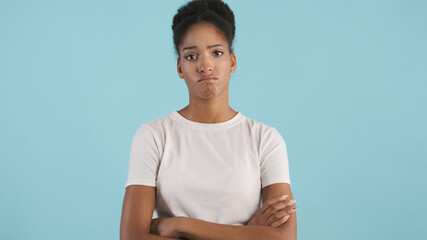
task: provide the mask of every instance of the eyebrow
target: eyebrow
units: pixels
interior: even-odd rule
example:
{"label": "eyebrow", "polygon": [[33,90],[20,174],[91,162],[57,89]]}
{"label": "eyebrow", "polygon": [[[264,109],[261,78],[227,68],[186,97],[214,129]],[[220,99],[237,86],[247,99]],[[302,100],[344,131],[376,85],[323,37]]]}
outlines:
{"label": "eyebrow", "polygon": [[[213,44],[215,45],[211,45],[206,48],[208,49],[220,46],[223,47],[225,46],[221,44]],[[182,49],[182,51],[187,50],[193,49],[197,49],[197,46],[189,46],[191,47],[186,47]]]}

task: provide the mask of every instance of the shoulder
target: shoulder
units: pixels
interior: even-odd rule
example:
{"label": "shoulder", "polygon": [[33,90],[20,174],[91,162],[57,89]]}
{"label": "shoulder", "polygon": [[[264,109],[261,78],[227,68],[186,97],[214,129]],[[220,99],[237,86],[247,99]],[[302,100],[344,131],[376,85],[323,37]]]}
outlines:
{"label": "shoulder", "polygon": [[260,141],[263,142],[267,141],[269,139],[283,140],[282,136],[276,128],[276,127],[264,123],[260,121],[255,120],[248,117],[246,117],[245,121],[252,134]]}
{"label": "shoulder", "polygon": [[168,114],[153,120],[148,121],[141,124],[140,125],[137,130],[136,133],[144,133],[148,132],[152,134],[153,135],[157,135],[165,131],[170,128],[169,126],[173,124],[172,118],[172,114]]}
{"label": "shoulder", "polygon": [[172,122],[170,114],[158,118],[141,124],[140,124],[135,133],[133,139],[134,142],[155,144],[157,147],[161,147],[165,141],[166,136],[168,131],[170,131],[170,126]]}

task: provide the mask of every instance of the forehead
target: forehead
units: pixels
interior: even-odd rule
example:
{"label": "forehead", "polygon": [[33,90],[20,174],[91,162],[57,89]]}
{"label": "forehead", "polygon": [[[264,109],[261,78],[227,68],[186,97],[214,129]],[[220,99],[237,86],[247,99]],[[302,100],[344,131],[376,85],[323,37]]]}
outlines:
{"label": "forehead", "polygon": [[228,47],[228,42],[221,30],[220,30],[214,25],[210,23],[204,22],[200,22],[191,26],[186,32],[181,40],[180,49],[190,46],[202,47],[215,44],[221,44]]}

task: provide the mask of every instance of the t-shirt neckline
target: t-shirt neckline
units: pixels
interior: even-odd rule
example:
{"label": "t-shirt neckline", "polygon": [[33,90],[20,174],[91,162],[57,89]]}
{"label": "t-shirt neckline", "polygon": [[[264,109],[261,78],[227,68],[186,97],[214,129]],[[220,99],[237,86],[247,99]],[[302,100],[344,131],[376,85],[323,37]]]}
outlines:
{"label": "t-shirt neckline", "polygon": [[234,117],[226,121],[218,123],[202,123],[193,121],[188,119],[184,117],[176,110],[171,113],[175,120],[176,120],[180,123],[186,126],[197,129],[204,130],[214,130],[227,129],[235,126],[241,122],[244,118],[244,114],[243,116],[239,111]]}

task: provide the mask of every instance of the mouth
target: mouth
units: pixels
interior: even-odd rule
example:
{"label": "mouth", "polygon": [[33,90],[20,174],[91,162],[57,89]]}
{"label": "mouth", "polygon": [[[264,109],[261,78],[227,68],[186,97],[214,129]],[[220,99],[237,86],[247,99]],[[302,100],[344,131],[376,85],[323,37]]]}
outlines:
{"label": "mouth", "polygon": [[218,78],[213,76],[207,76],[200,78],[198,81],[198,83],[201,83],[212,82],[216,80],[218,80]]}

